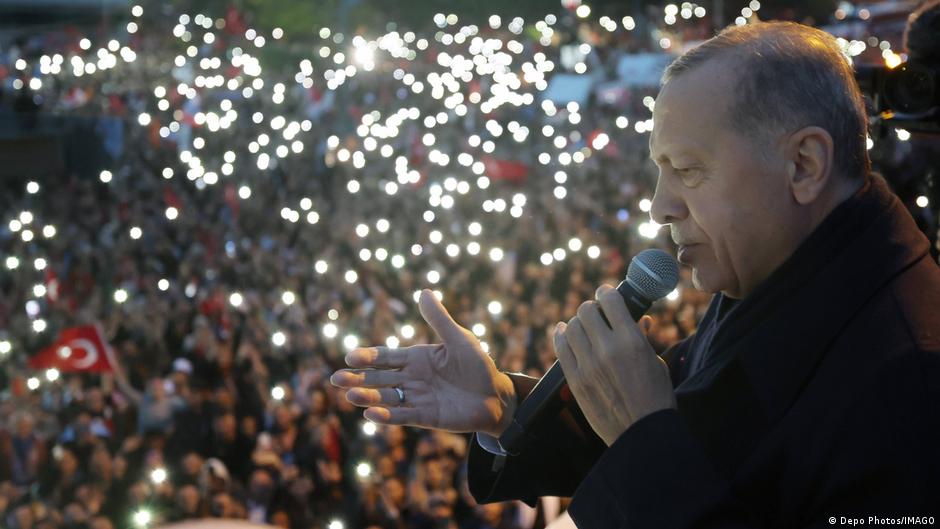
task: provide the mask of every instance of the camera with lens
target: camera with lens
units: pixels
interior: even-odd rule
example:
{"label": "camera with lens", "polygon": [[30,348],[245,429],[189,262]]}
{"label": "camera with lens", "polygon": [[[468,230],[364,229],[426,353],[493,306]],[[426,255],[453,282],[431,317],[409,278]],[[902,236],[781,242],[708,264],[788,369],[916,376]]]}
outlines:
{"label": "camera with lens", "polygon": [[866,65],[856,67],[856,76],[862,91],[870,96],[872,101],[872,115],[879,124],[913,132],[932,133],[940,133],[940,64],[925,64],[909,60],[892,69],[886,66]]}
{"label": "camera with lens", "polygon": [[856,76],[862,91],[870,96],[872,101],[872,115],[879,124],[912,132],[933,133],[940,133],[940,65],[930,65],[909,60],[896,67],[864,65],[856,69]]}
{"label": "camera with lens", "polygon": [[940,2],[932,0],[911,15],[905,33],[905,47],[908,53],[908,60],[894,67],[879,65],[861,65],[856,67],[856,77],[862,91],[870,97],[872,104],[872,115],[876,125],[902,129],[913,132],[940,134]]}

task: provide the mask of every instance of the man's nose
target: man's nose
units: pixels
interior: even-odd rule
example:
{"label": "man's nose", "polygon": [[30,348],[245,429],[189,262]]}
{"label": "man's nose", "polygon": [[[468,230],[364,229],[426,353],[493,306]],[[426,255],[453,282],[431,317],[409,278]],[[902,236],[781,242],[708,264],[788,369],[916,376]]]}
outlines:
{"label": "man's nose", "polygon": [[655,192],[652,200],[650,212],[651,219],[657,223],[662,225],[671,224],[684,219],[688,216],[688,210],[684,200],[679,194],[675,192],[661,175],[657,180]]}

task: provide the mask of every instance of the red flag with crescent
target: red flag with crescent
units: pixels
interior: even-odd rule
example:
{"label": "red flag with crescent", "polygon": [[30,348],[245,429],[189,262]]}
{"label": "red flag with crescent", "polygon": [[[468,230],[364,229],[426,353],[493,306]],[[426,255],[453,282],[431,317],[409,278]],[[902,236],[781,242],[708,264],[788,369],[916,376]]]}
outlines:
{"label": "red flag with crescent", "polygon": [[63,329],[55,342],[30,358],[28,362],[29,367],[33,369],[44,369],[55,368],[63,372],[112,372],[114,364],[112,360],[113,354],[109,344],[104,340],[102,332],[97,325],[88,325]]}

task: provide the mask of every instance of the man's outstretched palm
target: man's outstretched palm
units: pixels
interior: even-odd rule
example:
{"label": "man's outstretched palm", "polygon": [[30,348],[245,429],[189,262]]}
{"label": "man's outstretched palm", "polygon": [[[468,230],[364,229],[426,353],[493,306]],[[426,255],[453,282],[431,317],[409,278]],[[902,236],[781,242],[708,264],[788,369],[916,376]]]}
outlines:
{"label": "man's outstretched palm", "polygon": [[[430,290],[422,290],[419,300],[419,311],[443,343],[399,348],[377,347],[357,348],[346,356],[347,365],[357,369],[339,371],[330,379],[335,385],[349,389],[347,399],[354,404],[368,408],[363,415],[371,421],[384,424],[400,424],[462,432],[480,431],[498,436],[508,424],[516,405],[516,398],[510,378],[498,371],[493,361],[482,349],[478,340],[469,330],[458,325]],[[403,391],[405,402],[400,405],[396,387]]]}

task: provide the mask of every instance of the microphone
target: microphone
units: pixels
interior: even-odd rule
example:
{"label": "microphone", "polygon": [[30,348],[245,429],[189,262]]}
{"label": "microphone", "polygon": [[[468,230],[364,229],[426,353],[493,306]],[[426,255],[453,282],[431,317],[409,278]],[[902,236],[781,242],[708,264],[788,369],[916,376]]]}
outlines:
{"label": "microphone", "polygon": [[[634,321],[638,321],[647,311],[655,300],[662,298],[675,289],[678,282],[678,266],[674,258],[665,251],[657,249],[649,249],[638,254],[631,260],[626,277],[617,287]],[[516,455],[533,427],[544,417],[559,412],[564,404],[573,399],[565,380],[563,371],[557,360],[519,406],[510,425],[499,438],[499,443],[504,450],[511,455]],[[610,325],[609,321],[601,308],[601,314],[605,322]]]}

